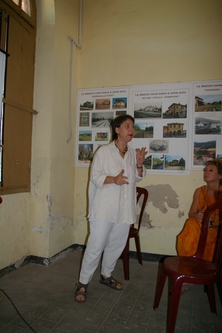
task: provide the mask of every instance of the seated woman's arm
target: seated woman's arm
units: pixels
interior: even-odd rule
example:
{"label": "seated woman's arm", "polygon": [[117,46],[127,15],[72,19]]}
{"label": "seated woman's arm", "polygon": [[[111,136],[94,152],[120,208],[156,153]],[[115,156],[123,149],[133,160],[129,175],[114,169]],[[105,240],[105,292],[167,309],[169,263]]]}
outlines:
{"label": "seated woman's arm", "polygon": [[200,210],[199,212],[198,208],[199,202],[200,188],[197,188],[194,193],[193,198],[193,200],[188,214],[189,218],[196,218],[200,221],[202,221],[204,212],[204,210]]}

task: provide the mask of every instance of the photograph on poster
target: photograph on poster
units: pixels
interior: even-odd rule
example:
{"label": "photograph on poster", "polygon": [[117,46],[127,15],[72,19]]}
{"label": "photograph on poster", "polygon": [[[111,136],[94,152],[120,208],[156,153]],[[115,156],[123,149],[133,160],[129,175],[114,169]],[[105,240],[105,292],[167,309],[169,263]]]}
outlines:
{"label": "photograph on poster", "polygon": [[185,170],[186,165],[186,161],[184,156],[169,155],[165,155],[165,169],[168,170]]}
{"label": "photograph on poster", "polygon": [[209,95],[205,94],[207,95],[201,95],[195,96],[195,112],[207,112],[218,111],[222,111],[222,95],[220,94],[215,94]]}
{"label": "photograph on poster", "polygon": [[152,152],[155,153],[159,152],[160,153],[169,153],[169,140],[163,140],[159,139],[157,140],[149,140],[149,152],[152,153]]}
{"label": "photograph on poster", "polygon": [[115,111],[117,117],[117,115],[122,115],[127,114],[127,111],[125,110],[118,110],[120,111]]}
{"label": "photograph on poster", "polygon": [[145,168],[149,170],[152,168],[152,155],[147,155],[149,156],[146,156],[144,163]]}
{"label": "photograph on poster", "polygon": [[103,132],[99,131],[101,132],[96,132],[95,137],[95,141],[107,141],[109,140],[109,136],[108,132]]}
{"label": "photograph on poster", "polygon": [[152,123],[139,123],[135,122],[134,127],[134,139],[139,138],[153,138],[154,126],[154,124]]}
{"label": "photograph on poster", "polygon": [[112,101],[112,107],[113,109],[117,109],[122,108],[120,109],[127,108],[127,98],[122,97],[120,98],[113,98]]}
{"label": "photograph on poster", "polygon": [[202,117],[199,117],[195,118],[195,134],[198,135],[205,135],[216,134],[221,135],[221,119],[210,118]]}
{"label": "photograph on poster", "polygon": [[173,103],[169,105],[166,111],[163,111],[163,118],[187,118],[187,104]]}
{"label": "photograph on poster", "polygon": [[166,138],[186,138],[186,124],[181,122],[180,123],[176,122],[170,122],[172,123],[167,123],[167,124],[163,126],[163,137]]}
{"label": "photograph on poster", "polygon": [[156,102],[158,103],[135,103],[134,106],[134,118],[162,118],[162,103],[160,103]]}
{"label": "photograph on poster", "polygon": [[208,160],[214,159],[216,156],[216,139],[206,140],[206,138],[202,138],[204,139],[196,140],[194,141],[193,154],[194,152],[193,159],[193,164],[196,165],[204,165],[204,163]]}
{"label": "photograph on poster", "polygon": [[92,131],[90,130],[83,130],[79,131],[79,141],[92,141]]}
{"label": "photograph on poster", "polygon": [[164,168],[164,155],[158,154],[153,154],[152,157],[152,169],[159,170],[163,170]]}
{"label": "photograph on poster", "polygon": [[88,127],[89,125],[90,119],[89,112],[80,112],[79,119],[79,127]]}
{"label": "photograph on poster", "polygon": [[86,101],[81,104],[80,105],[80,110],[93,110],[94,106],[94,105],[93,101],[86,100]]}
{"label": "photograph on poster", "polygon": [[114,116],[114,113],[112,112],[93,112],[92,115],[92,127],[109,127],[112,120]]}
{"label": "photograph on poster", "polygon": [[91,162],[93,155],[93,144],[79,144],[78,147],[78,161],[81,163],[87,163]]}
{"label": "photograph on poster", "polygon": [[178,118],[187,118],[187,104],[175,103],[171,103],[166,110],[164,108],[163,113],[163,118],[169,118],[167,119]]}
{"label": "photograph on poster", "polygon": [[105,110],[110,109],[110,99],[96,99],[95,104],[96,107],[94,108],[97,110]]}

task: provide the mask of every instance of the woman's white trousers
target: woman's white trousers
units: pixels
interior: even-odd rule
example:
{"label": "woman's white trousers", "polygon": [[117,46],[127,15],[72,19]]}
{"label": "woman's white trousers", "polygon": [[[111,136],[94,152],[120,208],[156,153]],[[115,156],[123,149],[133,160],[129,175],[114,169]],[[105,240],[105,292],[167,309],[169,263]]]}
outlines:
{"label": "woman's white trousers", "polygon": [[92,220],[90,223],[90,233],[87,244],[83,259],[81,268],[79,281],[83,284],[88,284],[91,280],[94,273],[99,263],[102,254],[103,252],[103,256],[101,268],[101,274],[106,277],[110,277],[111,276],[116,264],[116,262],[120,256],[125,246],[127,239],[130,225],[126,224],[115,224],[110,222],[106,222],[102,221]]}

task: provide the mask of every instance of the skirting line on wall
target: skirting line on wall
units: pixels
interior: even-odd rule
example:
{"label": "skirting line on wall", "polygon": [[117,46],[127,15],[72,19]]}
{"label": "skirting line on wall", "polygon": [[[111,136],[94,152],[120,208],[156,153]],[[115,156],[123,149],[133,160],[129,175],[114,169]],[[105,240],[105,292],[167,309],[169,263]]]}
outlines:
{"label": "skirting line on wall", "polygon": [[[23,261],[19,266],[15,264],[10,265],[1,270],[0,271],[0,278],[5,275],[19,268],[29,264],[30,263],[42,265],[47,267],[51,265],[56,261],[62,258],[68,254],[68,253],[73,251],[84,252],[86,246],[84,245],[74,244],[50,258],[45,258],[31,255],[26,257]],[[142,261],[158,262],[164,258],[168,256],[167,255],[155,254],[146,253],[142,253]],[[136,259],[137,261],[137,255],[135,251],[129,251],[129,258],[132,259]]]}

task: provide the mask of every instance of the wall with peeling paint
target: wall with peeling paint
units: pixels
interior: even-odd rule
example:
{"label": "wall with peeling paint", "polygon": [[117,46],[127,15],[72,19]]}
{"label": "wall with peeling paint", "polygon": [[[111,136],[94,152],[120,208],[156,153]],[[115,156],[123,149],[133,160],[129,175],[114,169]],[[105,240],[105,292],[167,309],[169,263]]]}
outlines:
{"label": "wall with peeling paint", "polygon": [[[221,24],[222,4],[221,0],[189,0],[185,1],[171,0],[165,1],[139,0],[85,0],[84,5],[83,38],[83,45],[80,58],[80,72],[78,85],[80,89],[110,86],[149,84],[171,82],[221,79],[221,72],[217,70],[222,67],[222,29]],[[148,174],[140,185],[146,187],[149,192],[149,197],[144,222],[140,232],[142,252],[162,254],[176,254],[175,248],[176,236],[180,231],[186,219],[195,188],[203,184],[202,171],[192,171],[189,175],[185,176],[154,175]],[[75,193],[75,242],[82,244],[87,233],[87,226],[83,208],[86,207],[85,188]],[[88,176],[86,169],[76,168],[76,188],[77,182],[84,183]],[[131,241],[131,249],[135,250],[134,243]]]}
{"label": "wall with peeling paint", "polygon": [[[71,35],[74,39],[78,40],[78,0],[37,0],[37,38],[34,107],[38,112],[33,121],[33,132],[31,192],[4,196],[0,209],[1,218],[0,229],[0,269],[14,263],[19,266],[27,255],[49,258],[72,244],[84,244],[88,233],[87,212],[87,190],[88,168],[76,168],[74,163],[75,140],[76,90],[80,89],[111,86],[149,84],[168,82],[222,79],[218,69],[222,67],[222,37],[221,28],[222,0],[188,0],[184,1],[172,0],[83,0],[83,13],[82,50],[74,49],[72,76],[73,82],[72,117],[71,122],[73,133],[72,140],[67,144],[70,133],[69,98],[70,44],[66,35]],[[194,189],[203,184],[201,171],[193,171],[187,176],[147,175],[140,185],[146,187],[150,193],[140,237],[143,252],[162,254],[174,254],[176,236],[184,224],[192,198]],[[136,249],[131,241],[131,250]]]}
{"label": "wall with peeling paint", "polygon": [[0,270],[16,262],[19,266],[27,255],[33,255],[45,258],[49,258],[73,244],[74,222],[74,159],[75,136],[74,132],[71,141],[67,142],[70,137],[70,126],[75,129],[75,112],[78,68],[77,63],[76,51],[74,48],[72,57],[73,67],[71,74],[73,89],[73,97],[71,104],[72,113],[70,118],[70,97],[69,93],[70,83],[70,74],[71,50],[68,35],[78,40],[79,0],[37,0],[36,4],[37,8],[37,27],[36,50],[35,77],[34,108],[39,113],[33,117],[32,173],[31,178],[31,193],[26,193],[3,196],[3,202],[0,207],[1,220],[0,227]]}
{"label": "wall with peeling paint", "polygon": [[[79,1],[45,1],[37,1],[37,39],[34,107],[39,113],[34,120],[33,137],[32,182],[31,205],[31,228],[30,237],[32,254],[44,257],[50,257],[73,244],[73,212],[74,190],[74,137],[70,131],[70,126],[74,127],[74,120],[70,115],[70,108],[73,112],[75,103],[77,70],[77,62],[75,49],[71,60],[71,46],[68,35],[78,39],[78,31]],[[70,96],[70,74],[72,78],[73,89],[72,96]]]}

